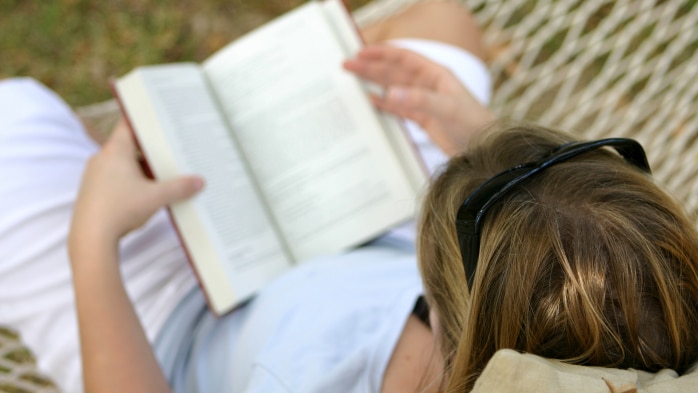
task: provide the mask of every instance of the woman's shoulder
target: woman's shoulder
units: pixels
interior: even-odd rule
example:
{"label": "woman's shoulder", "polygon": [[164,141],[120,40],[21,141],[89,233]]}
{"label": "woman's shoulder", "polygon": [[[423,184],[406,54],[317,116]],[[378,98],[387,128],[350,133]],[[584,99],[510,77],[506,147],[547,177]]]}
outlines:
{"label": "woman's shoulder", "polygon": [[235,357],[254,359],[249,367],[251,383],[262,374],[272,374],[274,380],[282,381],[285,386],[294,386],[295,391],[322,391],[326,388],[342,386],[342,391],[367,391],[379,386],[387,363],[416,299],[422,290],[414,254],[383,247],[363,247],[350,252],[307,262],[282,277],[265,289],[248,305],[244,323],[237,341],[245,343],[246,354],[239,352]]}

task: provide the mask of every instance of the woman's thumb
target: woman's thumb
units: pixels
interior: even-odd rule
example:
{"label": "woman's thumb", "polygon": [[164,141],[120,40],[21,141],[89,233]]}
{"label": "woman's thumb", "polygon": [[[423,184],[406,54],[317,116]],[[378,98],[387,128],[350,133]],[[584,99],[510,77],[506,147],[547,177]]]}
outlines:
{"label": "woman's thumb", "polygon": [[204,182],[202,178],[197,176],[186,176],[164,182],[157,185],[159,189],[160,201],[162,205],[166,205],[185,200],[194,196],[204,187]]}

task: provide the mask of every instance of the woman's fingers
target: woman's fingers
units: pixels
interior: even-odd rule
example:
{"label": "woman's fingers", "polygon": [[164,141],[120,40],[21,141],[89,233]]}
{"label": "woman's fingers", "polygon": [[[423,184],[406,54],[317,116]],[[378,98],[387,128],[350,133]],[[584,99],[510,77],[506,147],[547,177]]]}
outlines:
{"label": "woman's fingers", "polygon": [[425,120],[429,120],[439,122],[449,122],[454,114],[454,101],[440,94],[432,92],[428,90],[418,88],[390,87],[383,97],[374,97],[374,103],[381,109],[412,120],[421,123]]}
{"label": "woman's fingers", "polygon": [[418,88],[393,87],[388,89],[386,94],[382,97],[373,97],[374,104],[380,109],[411,120],[416,123],[427,132],[434,143],[449,155],[457,154],[465,145],[469,138],[468,124],[463,118],[465,109],[453,97]]}
{"label": "woman's fingers", "polygon": [[344,63],[345,68],[360,77],[383,86],[395,85],[418,86],[425,88],[436,88],[439,78],[445,71],[441,66],[411,51],[386,45],[378,45],[365,48],[358,53],[357,57]]}
{"label": "woman's fingers", "polygon": [[123,149],[131,149],[135,151],[135,145],[130,131],[124,119],[120,119],[114,128],[112,134],[107,143],[110,143],[118,146]]}

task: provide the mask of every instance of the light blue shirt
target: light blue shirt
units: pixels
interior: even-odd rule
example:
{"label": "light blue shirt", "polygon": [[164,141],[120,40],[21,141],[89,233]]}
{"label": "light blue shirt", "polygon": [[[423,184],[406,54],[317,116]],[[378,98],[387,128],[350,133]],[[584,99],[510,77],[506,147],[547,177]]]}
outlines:
{"label": "light blue shirt", "polygon": [[185,301],[156,342],[156,351],[175,391],[182,392],[378,392],[389,360],[417,298],[422,290],[414,253],[386,246],[368,246],[345,254],[322,258],[299,266],[277,279],[246,305],[218,320],[205,310],[204,300],[198,291]]}

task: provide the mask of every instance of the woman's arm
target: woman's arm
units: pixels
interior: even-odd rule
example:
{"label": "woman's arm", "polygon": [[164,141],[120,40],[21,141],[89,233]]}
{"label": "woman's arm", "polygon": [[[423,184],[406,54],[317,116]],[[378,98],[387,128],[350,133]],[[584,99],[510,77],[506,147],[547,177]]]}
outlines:
{"label": "woman's arm", "polygon": [[466,148],[474,135],[485,126],[495,120],[494,116],[486,107],[476,100],[449,70],[411,51],[386,45],[372,45],[361,50],[356,58],[345,62],[344,67],[358,76],[386,88],[386,94],[381,97],[376,96],[372,97],[374,103],[378,108],[414,121],[420,125],[443,151],[450,155],[458,154]]}
{"label": "woman's arm", "polygon": [[193,176],[162,183],[157,183],[145,177],[138,164],[134,143],[125,125],[119,124],[102,150],[88,162],[74,210],[68,244],[75,290],[83,368],[83,378],[86,392],[169,392],[169,388],[123,285],[118,260],[118,244],[123,235],[141,226],[162,206],[193,196],[203,185],[202,180]]}

